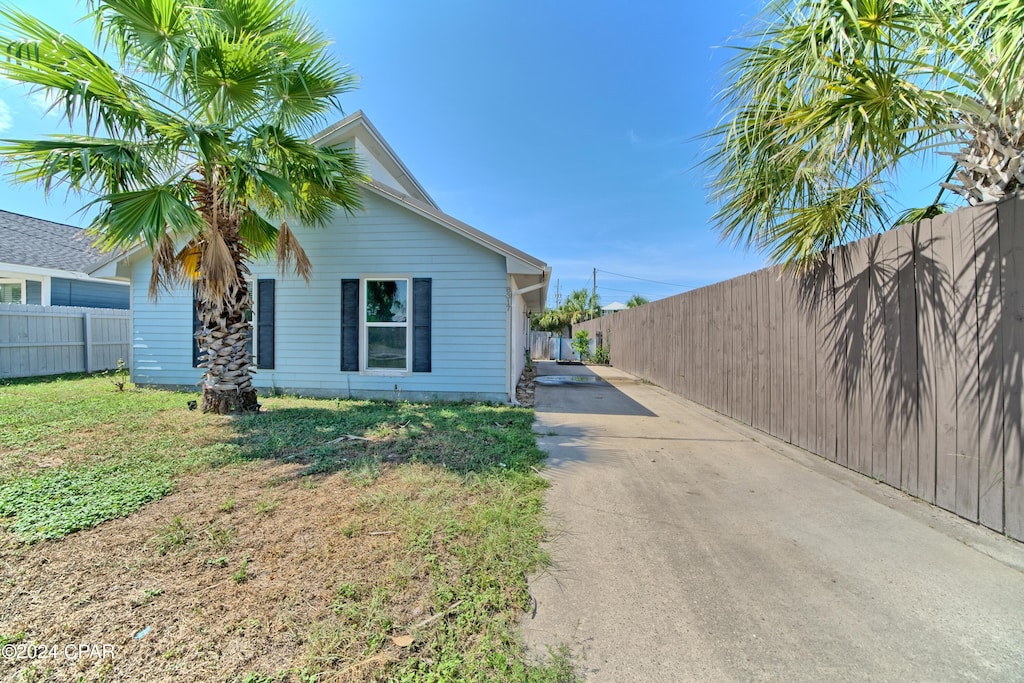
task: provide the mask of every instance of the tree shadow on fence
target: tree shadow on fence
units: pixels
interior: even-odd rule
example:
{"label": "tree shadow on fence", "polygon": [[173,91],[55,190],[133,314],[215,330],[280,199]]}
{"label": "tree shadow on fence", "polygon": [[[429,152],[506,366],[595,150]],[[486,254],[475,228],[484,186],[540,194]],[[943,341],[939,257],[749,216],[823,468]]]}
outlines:
{"label": "tree shadow on fence", "polygon": [[[818,351],[826,357],[827,381],[835,383],[838,452],[849,451],[849,466],[973,519],[1002,530],[1004,467],[1011,481],[1020,479],[1020,455],[1003,449],[1022,442],[1022,397],[1024,393],[1024,361],[1022,357],[1020,248],[1021,214],[1016,200],[997,207],[975,207],[867,238],[834,251],[830,260],[796,278],[800,312],[806,325],[817,327]],[[1009,531],[1012,513],[1008,508],[1006,524]]]}

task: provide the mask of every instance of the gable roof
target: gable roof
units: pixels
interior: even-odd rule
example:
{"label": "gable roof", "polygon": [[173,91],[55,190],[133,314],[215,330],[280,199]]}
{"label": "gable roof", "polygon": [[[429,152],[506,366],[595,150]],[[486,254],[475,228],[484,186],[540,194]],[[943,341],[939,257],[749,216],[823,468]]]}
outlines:
{"label": "gable roof", "polygon": [[[326,147],[345,144],[354,140],[369,153],[372,161],[378,162],[384,171],[399,185],[398,189],[436,209],[440,208],[427,193],[361,110],[359,110],[313,136],[309,142]],[[377,182],[386,182],[386,178],[375,178]],[[374,168],[368,168],[369,174],[373,176]]]}
{"label": "gable roof", "polygon": [[107,254],[92,245],[92,237],[80,228],[0,210],[0,263],[84,273],[107,259]]}

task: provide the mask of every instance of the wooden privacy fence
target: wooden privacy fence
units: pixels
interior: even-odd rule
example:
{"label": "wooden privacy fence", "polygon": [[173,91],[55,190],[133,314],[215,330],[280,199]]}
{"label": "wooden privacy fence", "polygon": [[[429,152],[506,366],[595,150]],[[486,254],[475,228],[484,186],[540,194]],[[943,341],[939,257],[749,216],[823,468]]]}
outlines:
{"label": "wooden privacy fence", "polygon": [[117,368],[118,358],[129,363],[131,348],[131,318],[128,310],[8,304],[0,305],[0,378],[28,377],[76,372],[91,372]]}
{"label": "wooden privacy fence", "polygon": [[575,329],[601,332],[614,365],[786,441],[1015,538],[1024,541],[1024,498],[1022,393],[1024,389],[1024,198],[969,208],[867,238],[833,251],[826,265],[802,277],[774,267],[578,325]]}

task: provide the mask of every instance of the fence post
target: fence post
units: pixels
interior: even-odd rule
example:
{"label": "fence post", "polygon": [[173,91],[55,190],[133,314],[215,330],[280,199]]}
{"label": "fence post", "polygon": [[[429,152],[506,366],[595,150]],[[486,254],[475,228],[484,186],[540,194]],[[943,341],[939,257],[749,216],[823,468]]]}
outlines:
{"label": "fence post", "polygon": [[84,360],[85,372],[92,372],[92,363],[91,316],[91,312],[84,311],[82,316],[83,328],[84,356]]}

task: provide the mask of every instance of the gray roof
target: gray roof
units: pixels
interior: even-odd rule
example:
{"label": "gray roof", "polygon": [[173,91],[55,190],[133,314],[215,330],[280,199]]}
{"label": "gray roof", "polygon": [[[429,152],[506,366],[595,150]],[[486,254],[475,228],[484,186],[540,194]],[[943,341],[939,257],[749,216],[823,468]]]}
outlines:
{"label": "gray roof", "polygon": [[82,229],[72,226],[48,221],[0,210],[0,263],[5,263],[86,273],[92,266],[107,258],[103,251],[91,246],[92,238]]}

